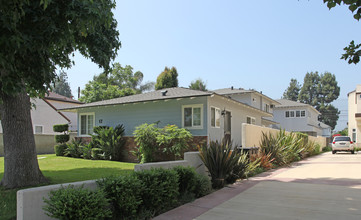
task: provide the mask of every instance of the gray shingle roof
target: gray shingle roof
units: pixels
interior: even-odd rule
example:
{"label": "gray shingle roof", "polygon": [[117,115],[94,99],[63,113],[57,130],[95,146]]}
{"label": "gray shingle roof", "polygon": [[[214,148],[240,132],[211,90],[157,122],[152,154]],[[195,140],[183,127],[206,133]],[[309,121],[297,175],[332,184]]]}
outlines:
{"label": "gray shingle roof", "polygon": [[235,88],[234,89],[228,88],[225,88],[221,89],[213,90],[213,92],[214,92],[221,95],[233,94],[244,93],[251,93],[256,91],[251,90],[247,90]]}
{"label": "gray shingle roof", "polygon": [[[175,88],[169,88],[161,90],[154,91],[146,93],[128,96],[112,99],[85,104],[75,107],[65,108],[60,110],[74,109],[90,107],[109,105],[121,104],[141,102],[160,100],[171,99],[190,97],[205,96],[209,96],[213,94],[212,92],[207,92],[189,89],[187,88],[177,87],[173,87]],[[162,91],[167,91],[165,95],[162,94]]]}

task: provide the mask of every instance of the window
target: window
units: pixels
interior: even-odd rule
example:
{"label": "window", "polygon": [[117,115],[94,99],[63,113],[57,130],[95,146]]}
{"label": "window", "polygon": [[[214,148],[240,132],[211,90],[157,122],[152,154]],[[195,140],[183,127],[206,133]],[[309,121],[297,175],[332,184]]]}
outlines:
{"label": "window", "polygon": [[285,113],[285,117],[288,118],[290,117],[289,112],[290,111],[286,111]]}
{"label": "window", "polygon": [[300,117],[301,115],[299,110],[297,110],[296,113],[296,117]]}
{"label": "window", "polygon": [[39,125],[35,125],[35,129],[33,130],[35,130],[35,134],[43,134],[43,126]]}
{"label": "window", "polygon": [[295,117],[295,112],[294,111],[290,111],[290,117],[293,117],[291,118]]}
{"label": "window", "polygon": [[187,106],[183,106],[182,111],[183,123],[183,127],[190,128],[202,128],[202,121],[203,109],[203,105],[191,105]]}
{"label": "window", "polygon": [[302,110],[301,113],[301,117],[305,117],[305,110]]}
{"label": "window", "polygon": [[251,117],[247,116],[247,124],[255,124],[256,121],[254,117]]}
{"label": "window", "polygon": [[211,125],[212,127],[216,127],[219,128],[220,126],[220,122],[221,110],[218,108],[211,107]]}
{"label": "window", "polygon": [[80,114],[80,135],[88,135],[93,134],[93,129],[95,122],[95,120],[94,113],[83,113],[85,114]]}

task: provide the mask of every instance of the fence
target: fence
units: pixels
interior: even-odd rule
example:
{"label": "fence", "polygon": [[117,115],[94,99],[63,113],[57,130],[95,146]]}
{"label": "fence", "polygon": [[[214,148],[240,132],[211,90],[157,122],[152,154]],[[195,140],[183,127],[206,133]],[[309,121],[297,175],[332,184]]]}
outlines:
{"label": "fence", "polygon": [[[53,134],[34,134],[36,149],[37,153],[40,154],[50,154],[54,153],[54,145],[56,145],[55,139],[55,135]],[[4,156],[3,133],[0,133],[0,156]],[[77,133],[73,132],[71,132],[70,135],[70,140],[75,137],[76,137]]]}
{"label": "fence", "polygon": [[[260,126],[243,123],[242,126],[242,147],[259,147],[262,137],[262,132],[267,134],[268,133],[272,133],[270,134],[276,135],[279,131],[278,129],[274,129],[266,127],[260,127]],[[323,147],[327,146],[327,138],[319,136],[315,137],[309,135],[308,139],[317,143],[321,145],[321,151]],[[288,133],[290,132],[285,132]]]}

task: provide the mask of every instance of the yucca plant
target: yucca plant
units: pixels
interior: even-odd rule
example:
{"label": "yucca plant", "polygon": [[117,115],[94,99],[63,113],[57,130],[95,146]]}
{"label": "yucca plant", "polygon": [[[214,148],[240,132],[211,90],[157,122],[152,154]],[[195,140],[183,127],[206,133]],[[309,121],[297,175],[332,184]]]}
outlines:
{"label": "yucca plant", "polygon": [[226,178],[231,174],[237,164],[238,160],[238,156],[239,156],[237,152],[232,150],[232,146],[230,143],[223,141],[220,142],[216,141],[211,141],[208,147],[206,144],[198,147],[200,153],[200,157],[203,162],[208,169],[211,179],[213,188],[220,188],[224,186]]}
{"label": "yucca plant", "polygon": [[261,159],[257,158],[253,160],[250,160],[248,156],[248,155],[249,154],[242,151],[236,155],[238,158],[237,162],[230,174],[227,178],[226,181],[228,183],[232,183],[236,182],[237,179],[241,179],[248,178],[249,174],[253,172],[254,172],[255,169],[260,166],[260,160]]}
{"label": "yucca plant", "polygon": [[279,165],[283,165],[286,163],[285,160],[283,152],[283,148],[280,143],[280,139],[278,138],[282,135],[277,135],[276,137],[270,133],[266,134],[267,133],[262,132],[262,138],[260,144],[260,150],[261,154],[266,155],[270,155],[270,159],[272,160],[274,164]]}

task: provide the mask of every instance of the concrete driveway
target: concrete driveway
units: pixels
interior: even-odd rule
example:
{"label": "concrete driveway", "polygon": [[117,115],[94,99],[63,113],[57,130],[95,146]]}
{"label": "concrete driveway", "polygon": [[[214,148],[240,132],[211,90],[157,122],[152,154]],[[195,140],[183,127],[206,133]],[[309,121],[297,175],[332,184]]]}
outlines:
{"label": "concrete driveway", "polygon": [[343,153],[338,153],[334,155],[327,153],[293,164],[292,167],[279,169],[271,172],[261,174],[261,175],[228,187],[157,217],[156,219],[195,219],[199,220],[226,219],[248,219],[246,220],[267,219],[333,219],[337,220],[342,219],[346,220],[351,219],[361,220],[361,151],[357,154]]}

